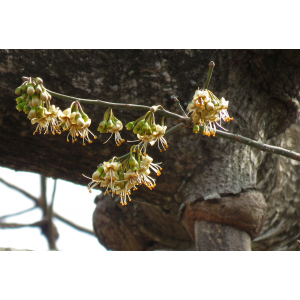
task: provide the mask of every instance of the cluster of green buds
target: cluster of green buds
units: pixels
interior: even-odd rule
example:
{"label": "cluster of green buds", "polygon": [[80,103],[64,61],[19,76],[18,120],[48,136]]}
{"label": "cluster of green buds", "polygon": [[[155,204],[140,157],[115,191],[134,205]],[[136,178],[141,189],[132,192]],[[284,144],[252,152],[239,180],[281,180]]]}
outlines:
{"label": "cluster of green buds", "polygon": [[113,134],[115,134],[115,141],[118,147],[119,146],[126,141],[124,140],[126,139],[122,139],[119,131],[123,130],[123,125],[121,121],[115,117],[111,108],[109,108],[104,114],[103,120],[99,125],[97,130],[101,133],[111,133],[111,135],[107,141],[104,144],[108,142],[109,141]]}
{"label": "cluster of green buds", "polygon": [[127,200],[130,201],[131,190],[136,191],[139,185],[145,184],[150,190],[156,186],[155,179],[149,176],[151,172],[150,170],[154,171],[159,176],[161,173],[162,168],[157,164],[152,163],[153,159],[149,155],[141,156],[140,149],[138,146],[132,146],[130,153],[119,158],[114,157],[109,161],[99,165],[97,169],[93,174],[88,187],[90,193],[91,189],[98,185],[101,187],[106,188],[104,195],[111,193],[119,196],[121,205],[127,205]]}
{"label": "cluster of green buds", "polygon": [[16,89],[15,92],[19,97],[16,99],[17,103],[16,108],[20,111],[22,111],[29,116],[28,117],[31,121],[32,125],[37,123],[36,129],[33,134],[37,132],[41,133],[43,129],[45,134],[49,134],[49,126],[53,136],[56,133],[60,134],[60,128],[58,125],[59,120],[59,116],[61,112],[58,107],[53,106],[55,105],[50,105],[50,101],[52,97],[47,91],[43,85],[43,80],[38,77],[33,79],[30,77],[23,77],[23,84]]}
{"label": "cluster of green buds", "polygon": [[133,133],[137,135],[138,139],[141,140],[141,148],[145,156],[146,154],[147,146],[148,142],[152,147],[157,141],[160,152],[168,148],[167,142],[164,137],[167,127],[168,126],[164,126],[164,116],[162,119],[162,124],[160,125],[155,123],[155,111],[157,110],[157,106],[156,106],[148,112],[142,117],[135,121],[129,122],[126,126],[127,130],[133,129]]}
{"label": "cluster of green buds", "polygon": [[59,118],[61,122],[58,125],[62,127],[63,131],[69,130],[67,137],[67,142],[69,142],[69,134],[72,138],[72,143],[76,142],[78,137],[82,138],[84,147],[86,145],[85,141],[92,143],[89,137],[89,133],[96,139],[97,137],[88,129],[91,124],[91,120],[88,116],[83,110],[79,102],[74,100],[69,108],[65,110],[60,114]]}
{"label": "cluster of green buds", "polygon": [[222,129],[225,130],[221,125],[221,120],[228,122],[234,119],[230,118],[227,110],[229,101],[226,101],[223,97],[219,100],[212,92],[206,89],[202,90],[197,89],[195,93],[192,101],[188,105],[187,109],[188,113],[191,113],[191,117],[194,123],[193,132],[197,134],[200,130],[200,125],[204,135],[211,136],[209,135],[215,136],[216,129],[216,125]]}

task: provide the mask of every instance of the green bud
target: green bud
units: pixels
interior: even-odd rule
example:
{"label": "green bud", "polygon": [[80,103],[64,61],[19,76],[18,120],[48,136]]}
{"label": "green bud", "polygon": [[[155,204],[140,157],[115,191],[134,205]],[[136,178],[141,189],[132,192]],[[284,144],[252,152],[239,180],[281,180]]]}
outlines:
{"label": "green bud", "polygon": [[21,95],[22,91],[22,89],[23,88],[20,87],[16,88],[15,93],[17,95]]}
{"label": "green bud", "polygon": [[28,95],[27,93],[23,93],[21,97],[24,99],[25,99],[29,96]]}
{"label": "green bud", "polygon": [[39,85],[43,84],[43,81],[40,77],[36,77],[34,80],[37,85]]}
{"label": "green bud", "polygon": [[138,165],[138,163],[136,159],[131,155],[129,159],[129,165],[132,167]]}
{"label": "green bud", "polygon": [[37,108],[36,106],[36,117],[39,118],[45,117],[44,116],[44,109],[42,107],[38,106]]}
{"label": "green bud", "polygon": [[24,100],[22,97],[19,97],[16,99],[17,103],[18,104],[19,104],[25,101]]}
{"label": "green bud", "polygon": [[152,133],[157,131],[155,123],[154,125],[153,123],[150,127],[151,133]]}
{"label": "green bud", "polygon": [[138,134],[141,129],[136,126],[135,126],[133,130],[134,135],[135,134]]}
{"label": "green bud", "polygon": [[19,103],[16,107],[18,111],[23,111],[23,109],[26,104],[25,102],[21,102],[23,103]]}
{"label": "green bud", "polygon": [[28,83],[27,88],[27,94],[31,96],[35,93],[35,91],[34,87],[32,83]]}
{"label": "green bud", "polygon": [[89,118],[84,112],[81,112],[81,115],[85,123],[86,122],[90,119]]}
{"label": "green bud", "polygon": [[30,112],[31,108],[32,107],[28,104],[26,104],[23,109],[23,111],[26,115],[27,114]]}
{"label": "green bud", "polygon": [[200,129],[200,126],[198,125],[194,125],[193,130],[194,133],[199,133]]}
{"label": "green bud", "polygon": [[142,133],[147,134],[151,133],[151,129],[148,123],[149,122],[144,122],[144,124],[142,128]]}
{"label": "green bud", "polygon": [[97,168],[97,171],[101,174],[104,172],[104,168],[102,164],[101,166]]}
{"label": "green bud", "polygon": [[106,128],[106,124],[107,122],[106,121],[102,121],[99,125],[98,129],[97,130],[102,133],[106,133],[107,132]]}
{"label": "green bud", "polygon": [[113,123],[111,120],[109,120],[106,125],[106,128],[108,131],[111,130],[114,124]]}
{"label": "green bud", "polygon": [[27,85],[24,83],[21,87],[22,92],[26,92],[27,90]]}
{"label": "green bud", "polygon": [[41,85],[37,85],[35,88],[35,93],[40,94],[42,92],[42,88]]}
{"label": "green bud", "polygon": [[135,124],[134,122],[130,122],[126,125],[126,129],[129,130],[133,129],[133,128]]}
{"label": "green bud", "polygon": [[137,124],[136,126],[139,128],[142,128],[145,122],[144,118],[143,120],[140,120]]}

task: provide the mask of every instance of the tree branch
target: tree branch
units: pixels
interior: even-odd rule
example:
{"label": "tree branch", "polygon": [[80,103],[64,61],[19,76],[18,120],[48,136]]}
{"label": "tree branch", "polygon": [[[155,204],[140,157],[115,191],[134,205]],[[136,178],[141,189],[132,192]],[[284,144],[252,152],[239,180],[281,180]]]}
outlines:
{"label": "tree branch", "polygon": [[4,223],[0,222],[0,228],[5,229],[9,228],[10,229],[20,228],[25,227],[43,227],[47,222],[47,220],[45,219],[42,220],[34,223],[28,224],[11,223]]}
{"label": "tree branch", "polygon": [[94,231],[91,230],[80,226],[65,218],[54,212],[53,211],[53,216],[61,221],[78,230],[89,234],[95,236]]}
{"label": "tree branch", "polygon": [[[46,89],[48,93],[55,97],[65,100],[72,101],[80,101],[82,102],[96,104],[108,107],[117,108],[124,108],[129,109],[144,110],[148,111],[152,108],[149,106],[139,105],[133,104],[115,103],[98,100],[83,99],[69,96],[60,94]],[[186,118],[179,115],[166,110],[163,108],[159,108],[158,110],[157,108],[157,113],[165,116],[168,117],[176,119],[185,120]]]}
{"label": "tree branch", "polygon": [[7,186],[19,192],[31,200],[35,202],[36,206],[40,207],[40,203],[39,199],[38,199],[22,189],[18,188],[18,187],[7,182],[1,178],[0,177],[0,182],[1,182]]}
{"label": "tree branch", "polygon": [[237,142],[245,144],[258,149],[265,152],[276,154],[290,158],[294,160],[300,161],[300,154],[296,152],[282,148],[265,144],[256,141],[249,138],[244,137],[240,135],[230,133],[217,130],[216,131],[216,137],[220,137],[231,140]]}
{"label": "tree branch", "polygon": [[3,219],[10,217],[16,216],[22,214],[33,210],[37,208],[38,208],[38,206],[34,206],[30,208],[22,211],[6,215],[2,216],[0,216],[0,220]]}

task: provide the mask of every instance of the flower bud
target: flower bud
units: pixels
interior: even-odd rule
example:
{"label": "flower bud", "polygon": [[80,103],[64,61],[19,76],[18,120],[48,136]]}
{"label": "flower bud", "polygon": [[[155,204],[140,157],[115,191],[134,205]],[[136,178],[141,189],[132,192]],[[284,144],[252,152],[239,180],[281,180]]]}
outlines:
{"label": "flower bud", "polygon": [[194,133],[199,133],[200,129],[200,126],[198,125],[194,125],[193,130]]}
{"label": "flower bud", "polygon": [[102,121],[99,125],[98,129],[97,130],[101,133],[107,133],[106,126],[107,121],[106,123],[106,121]]}
{"label": "flower bud", "polygon": [[29,119],[32,119],[36,117],[36,111],[32,109],[32,110],[29,111],[28,116]]}
{"label": "flower bud", "polygon": [[142,133],[147,134],[151,133],[151,130],[149,125],[148,122],[144,122],[144,124],[142,128]]}
{"label": "flower bud", "polygon": [[138,128],[142,128],[145,122],[145,120],[141,120],[137,123],[136,127]]}
{"label": "flower bud", "polygon": [[34,94],[35,94],[35,90],[33,84],[32,83],[28,83],[27,88],[27,94],[31,96]]}
{"label": "flower bud", "polygon": [[23,93],[21,97],[24,99],[26,99],[28,97],[27,93]]}
{"label": "flower bud", "polygon": [[39,94],[42,92],[42,88],[41,85],[37,85],[35,88],[35,92],[38,94]]}
{"label": "flower bud", "polygon": [[39,98],[37,94],[35,94],[32,96],[32,100],[31,105],[33,107],[38,107],[41,103]]}
{"label": "flower bud", "polygon": [[18,104],[19,104],[25,101],[24,100],[22,97],[19,97],[16,99],[17,103]]}
{"label": "flower bud", "polygon": [[126,125],[126,129],[129,130],[133,129],[133,128],[135,124],[134,122],[130,122]]}
{"label": "flower bud", "polygon": [[138,164],[138,163],[136,159],[132,156],[130,156],[129,160],[129,164],[131,167],[139,165]]}
{"label": "flower bud", "polygon": [[21,102],[23,103],[19,103],[16,107],[18,111],[23,111],[23,109],[26,104],[25,102]]}
{"label": "flower bud", "polygon": [[27,86],[25,82],[21,87],[22,92],[26,92],[27,90]]}
{"label": "flower bud", "polygon": [[206,102],[206,109],[209,111],[213,111],[214,109],[214,104],[212,102],[208,102],[207,104]]}
{"label": "flower bud", "polygon": [[48,96],[46,91],[44,91],[40,93],[40,99],[43,101],[47,101],[48,100]]}
{"label": "flower bud", "polygon": [[26,115],[27,114],[30,112],[31,108],[32,107],[28,104],[26,104],[23,109],[23,111]]}
{"label": "flower bud", "polygon": [[136,125],[133,130],[134,135],[135,134],[139,134],[141,132],[141,128],[138,128]]}
{"label": "flower bud", "polygon": [[34,79],[36,84],[39,85],[43,84],[43,80],[39,77],[37,77]]}
{"label": "flower bud", "polygon": [[110,120],[109,120],[106,125],[106,128],[109,132],[111,130],[113,126],[113,122]]}
{"label": "flower bud", "polygon": [[15,93],[17,95],[21,95],[22,91],[22,89],[23,88],[20,87],[16,88]]}
{"label": "flower bud", "polygon": [[101,174],[98,170],[96,171],[92,174],[92,180],[97,181],[101,180],[100,179]]}

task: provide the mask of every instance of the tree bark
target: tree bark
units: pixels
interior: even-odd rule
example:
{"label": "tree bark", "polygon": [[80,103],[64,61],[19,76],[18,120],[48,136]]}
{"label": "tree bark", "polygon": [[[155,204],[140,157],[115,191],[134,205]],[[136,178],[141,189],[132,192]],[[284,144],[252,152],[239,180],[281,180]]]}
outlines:
{"label": "tree bark", "polygon": [[[66,143],[66,132],[60,136],[32,135],[36,127],[31,125],[25,114],[17,112],[14,91],[22,82],[22,76],[41,77],[49,90],[81,98],[100,99],[105,101],[151,105],[160,104],[172,112],[181,113],[173,98],[178,97],[182,106],[186,108],[196,89],[204,87],[209,63],[212,59],[216,65],[209,88],[220,98],[225,97],[229,102],[229,113],[235,120],[223,126],[230,131],[265,143],[295,145],[297,140],[296,131],[287,130],[292,125],[296,126],[299,111],[300,51],[287,50],[52,50],[0,50],[0,76],[1,80],[0,95],[0,165],[11,169],[37,172],[49,177],[59,178],[87,186],[89,181],[80,174],[90,176],[101,162],[126,154],[132,144],[117,147],[112,140],[103,145],[109,136],[103,134],[92,144],[84,147],[78,142],[74,144]],[[133,202],[124,208],[112,199],[104,198],[98,202],[94,215],[94,228],[100,242],[109,249],[130,250],[172,249],[185,250],[193,248],[193,240],[177,218],[182,203],[210,203],[228,196],[251,191],[261,191],[269,208],[266,213],[262,236],[258,236],[253,244],[253,249],[296,249],[295,232],[299,232],[298,203],[299,196],[295,188],[300,176],[297,163],[265,153],[247,146],[219,138],[207,137],[193,134],[191,128],[184,128],[167,138],[170,149],[162,153],[150,146],[148,150],[155,162],[163,162],[162,176],[157,179],[157,187],[151,191],[143,187],[132,194]],[[84,103],[84,110],[92,120],[91,131],[96,134],[98,125],[102,120],[105,108]],[[142,113],[138,111],[120,109],[113,112],[124,124],[140,117]],[[55,98],[51,101],[63,110],[71,104]],[[124,130],[121,136],[127,140],[135,139],[131,133]],[[166,119],[167,128],[177,124],[176,120]],[[271,191],[278,185],[277,194]],[[286,129],[290,136],[282,135]]]}

